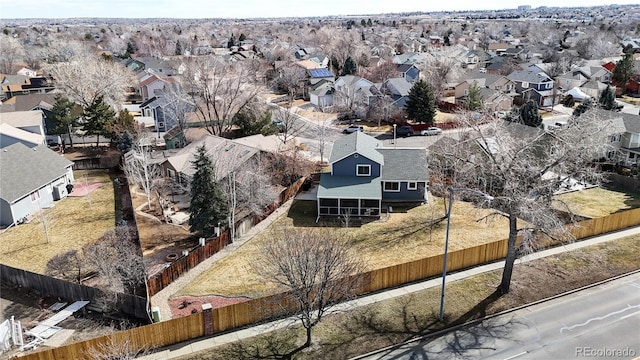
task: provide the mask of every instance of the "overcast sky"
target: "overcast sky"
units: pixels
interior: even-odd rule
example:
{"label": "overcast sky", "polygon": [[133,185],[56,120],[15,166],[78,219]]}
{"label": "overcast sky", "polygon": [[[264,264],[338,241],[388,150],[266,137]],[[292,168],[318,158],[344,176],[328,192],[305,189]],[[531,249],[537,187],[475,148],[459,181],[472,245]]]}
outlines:
{"label": "overcast sky", "polygon": [[85,17],[124,18],[238,18],[349,15],[391,13],[415,11],[469,10],[514,8],[519,5],[546,6],[590,6],[610,4],[630,4],[639,3],[639,0],[599,1],[593,0],[534,0],[526,1],[500,0],[486,1],[452,0],[448,1],[412,0],[397,1],[389,0],[323,0],[319,1],[295,0],[117,0],[0,0],[0,19],[21,18],[62,18]]}

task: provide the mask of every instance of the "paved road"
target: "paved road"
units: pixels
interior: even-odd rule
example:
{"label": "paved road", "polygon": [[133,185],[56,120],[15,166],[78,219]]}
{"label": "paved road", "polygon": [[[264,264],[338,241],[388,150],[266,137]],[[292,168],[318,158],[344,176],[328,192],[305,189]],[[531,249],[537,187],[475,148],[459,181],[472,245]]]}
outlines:
{"label": "paved road", "polygon": [[587,358],[628,359],[640,357],[640,274],[635,274],[586,290],[526,308],[484,321],[478,324],[453,331],[439,338],[427,339],[405,345],[398,349],[366,357],[366,359],[509,359],[566,359]]}

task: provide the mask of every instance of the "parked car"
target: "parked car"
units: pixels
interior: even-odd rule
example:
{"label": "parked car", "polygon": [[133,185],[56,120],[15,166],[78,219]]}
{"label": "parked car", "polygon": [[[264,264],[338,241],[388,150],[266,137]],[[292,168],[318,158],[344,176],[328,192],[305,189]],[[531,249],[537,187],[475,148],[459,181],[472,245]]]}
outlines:
{"label": "parked car", "polygon": [[405,125],[406,126],[402,126],[396,129],[396,135],[399,136],[409,136],[413,135],[414,131],[414,130],[411,126]]}
{"label": "parked car", "polygon": [[361,132],[364,130],[362,125],[351,125],[343,129],[343,133],[348,134],[356,132]]}
{"label": "parked car", "polygon": [[442,129],[441,129],[437,127],[430,127],[426,129],[424,129],[419,133],[423,136],[439,135],[442,134]]}

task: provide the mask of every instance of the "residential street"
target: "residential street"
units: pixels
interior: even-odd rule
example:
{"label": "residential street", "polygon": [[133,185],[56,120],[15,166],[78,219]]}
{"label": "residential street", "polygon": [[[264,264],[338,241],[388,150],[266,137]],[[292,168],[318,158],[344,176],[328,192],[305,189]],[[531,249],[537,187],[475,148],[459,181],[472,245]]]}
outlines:
{"label": "residential street", "polygon": [[599,286],[483,321],[479,324],[459,329],[438,338],[429,338],[403,346],[395,350],[369,356],[362,359],[551,359],[570,359],[583,357],[621,359],[635,358],[640,355],[640,272]]}

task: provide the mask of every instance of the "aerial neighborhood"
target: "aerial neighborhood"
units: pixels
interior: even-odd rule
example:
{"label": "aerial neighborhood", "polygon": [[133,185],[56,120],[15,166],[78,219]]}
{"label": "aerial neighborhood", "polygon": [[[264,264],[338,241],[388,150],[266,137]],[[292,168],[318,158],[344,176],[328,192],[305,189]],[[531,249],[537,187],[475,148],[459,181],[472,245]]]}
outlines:
{"label": "aerial neighborhood", "polygon": [[[616,279],[639,283],[640,204],[640,5],[608,5],[570,8],[522,5],[511,9],[430,12],[426,4],[412,12],[306,17],[203,18],[154,18],[151,12],[137,19],[90,17],[0,19],[0,359],[151,359],[352,358],[369,353],[370,359],[415,358],[420,350],[435,358],[512,358],[527,353],[534,358],[569,358],[603,348],[602,357],[632,358],[640,353],[639,314],[620,304],[574,303],[574,319],[556,319],[529,305],[573,293],[572,302],[582,298],[577,289],[589,286],[597,299],[598,283],[607,282],[613,297],[637,305],[639,293],[615,288]],[[471,333],[491,315],[524,308],[564,327],[548,336],[539,328],[535,348],[525,348],[529,334],[512,329],[512,341],[497,328],[475,338],[476,344],[437,345],[462,328]],[[621,334],[620,344],[596,342],[604,331]],[[589,336],[575,333],[571,325],[582,320]],[[420,340],[438,331],[432,342]]]}

